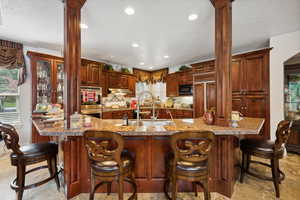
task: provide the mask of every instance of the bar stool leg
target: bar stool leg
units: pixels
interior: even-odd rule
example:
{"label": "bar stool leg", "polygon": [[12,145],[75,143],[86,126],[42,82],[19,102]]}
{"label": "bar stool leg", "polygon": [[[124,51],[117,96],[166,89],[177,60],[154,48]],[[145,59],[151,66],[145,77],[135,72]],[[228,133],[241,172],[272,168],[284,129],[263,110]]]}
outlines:
{"label": "bar stool leg", "polygon": [[279,182],[279,178],[278,163],[279,163],[277,158],[273,158],[275,159],[271,159],[272,172],[274,187],[275,187],[276,197],[279,198],[280,198]]}
{"label": "bar stool leg", "polygon": [[108,182],[107,185],[107,195],[110,195],[111,193],[111,187],[112,183],[110,182]]}
{"label": "bar stool leg", "polygon": [[193,186],[193,190],[195,194],[195,198],[196,197],[198,196],[197,189],[197,185],[194,181],[192,184]]}
{"label": "bar stool leg", "polygon": [[203,186],[204,194],[204,199],[206,200],[210,200],[211,199],[210,192],[208,190],[208,184],[206,180],[202,185]]}
{"label": "bar stool leg", "polygon": [[91,189],[90,193],[89,200],[94,200],[95,185],[95,179],[92,173],[91,174],[91,186],[90,191]]}
{"label": "bar stool leg", "polygon": [[123,183],[124,185],[123,181],[123,177],[121,174],[118,179],[118,188],[119,186],[118,190],[119,188],[118,192],[119,200],[123,200],[123,192],[124,188],[123,185],[124,187]]}
{"label": "bar stool leg", "polygon": [[174,175],[172,178],[172,200],[176,200],[177,196],[177,179]]}
{"label": "bar stool leg", "polygon": [[57,163],[57,157],[55,157],[57,156],[53,157],[52,162],[52,170],[55,175],[56,173],[55,180],[57,186],[57,189],[59,192],[60,188],[60,184],[58,172]]}
{"label": "bar stool leg", "polygon": [[245,159],[246,156],[244,152],[242,152],[242,158],[241,171],[240,178],[240,182],[243,183],[245,172],[245,161],[246,157]]}
{"label": "bar stool leg", "polygon": [[23,165],[19,164],[17,167],[17,185],[19,188],[17,192],[17,200],[22,200],[24,190],[25,178],[25,169],[26,169],[25,165]]}

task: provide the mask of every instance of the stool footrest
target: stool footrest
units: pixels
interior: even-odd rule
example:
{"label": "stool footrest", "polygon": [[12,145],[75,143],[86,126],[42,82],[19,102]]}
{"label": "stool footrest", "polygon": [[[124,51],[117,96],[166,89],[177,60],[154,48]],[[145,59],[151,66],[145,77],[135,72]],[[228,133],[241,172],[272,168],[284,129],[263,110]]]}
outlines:
{"label": "stool footrest", "polygon": [[[54,175],[47,178],[41,181],[28,185],[24,186],[23,189],[24,190],[25,190],[37,187],[46,183],[55,178],[60,172],[61,171],[59,171],[54,174]],[[10,186],[13,190],[18,191],[20,190],[20,187],[16,185],[17,179],[16,177],[11,183]],[[42,166],[34,168],[26,172],[25,171],[25,175],[30,173],[41,169],[48,168],[48,166],[46,165],[44,166]]]}

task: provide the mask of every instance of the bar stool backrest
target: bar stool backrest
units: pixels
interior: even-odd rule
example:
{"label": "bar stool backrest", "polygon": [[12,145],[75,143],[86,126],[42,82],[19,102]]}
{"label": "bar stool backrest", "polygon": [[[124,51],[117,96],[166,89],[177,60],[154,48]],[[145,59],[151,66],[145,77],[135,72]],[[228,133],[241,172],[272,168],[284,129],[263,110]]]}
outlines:
{"label": "bar stool backrest", "polygon": [[283,120],[278,124],[276,132],[275,148],[275,152],[276,152],[282,149],[283,143],[284,145],[287,141],[292,130],[291,128],[293,123],[293,121]]}
{"label": "bar stool backrest", "polygon": [[171,146],[174,153],[174,161],[175,163],[184,161],[185,162],[197,163],[205,161],[207,161],[209,153],[213,145],[214,141],[214,133],[210,131],[197,131],[199,132],[192,131],[188,131],[186,132],[180,132],[175,134],[171,136]]}
{"label": "bar stool backrest", "polygon": [[21,155],[23,154],[20,149],[19,140],[19,136],[16,130],[12,125],[0,123],[0,133],[2,136],[4,141],[7,148],[7,149],[11,149],[15,154]]}
{"label": "bar stool backrest", "polygon": [[87,150],[89,159],[91,162],[100,163],[106,162],[107,163],[113,163],[113,165],[117,164],[120,168],[122,168],[121,159],[121,153],[124,147],[124,140],[122,136],[120,134],[112,132],[106,131],[86,130],[83,135],[84,136],[85,146]]}

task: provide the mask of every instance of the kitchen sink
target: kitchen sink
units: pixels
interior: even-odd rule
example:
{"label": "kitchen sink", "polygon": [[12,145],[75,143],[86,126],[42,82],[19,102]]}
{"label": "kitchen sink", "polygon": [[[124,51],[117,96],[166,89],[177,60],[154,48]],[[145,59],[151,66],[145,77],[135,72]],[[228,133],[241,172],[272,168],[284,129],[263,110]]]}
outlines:
{"label": "kitchen sink", "polygon": [[[174,122],[170,120],[159,119],[155,120],[151,120],[143,119],[144,120],[140,120],[140,122],[139,126],[161,126],[170,125],[174,124]],[[129,120],[129,125],[134,125],[132,126],[136,125],[137,121],[135,120]]]}

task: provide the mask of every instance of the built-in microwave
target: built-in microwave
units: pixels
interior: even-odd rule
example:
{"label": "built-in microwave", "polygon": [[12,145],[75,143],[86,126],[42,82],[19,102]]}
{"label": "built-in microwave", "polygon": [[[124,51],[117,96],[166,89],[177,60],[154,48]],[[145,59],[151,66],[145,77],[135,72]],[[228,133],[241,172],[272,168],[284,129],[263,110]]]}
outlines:
{"label": "built-in microwave", "polygon": [[179,85],[179,96],[192,96],[193,94],[193,85],[191,84],[186,84],[184,85]]}

